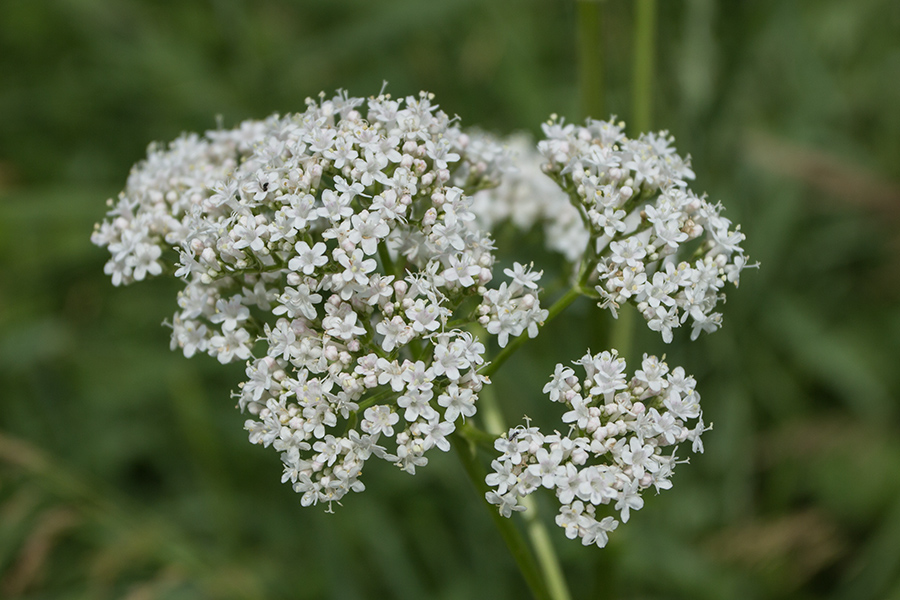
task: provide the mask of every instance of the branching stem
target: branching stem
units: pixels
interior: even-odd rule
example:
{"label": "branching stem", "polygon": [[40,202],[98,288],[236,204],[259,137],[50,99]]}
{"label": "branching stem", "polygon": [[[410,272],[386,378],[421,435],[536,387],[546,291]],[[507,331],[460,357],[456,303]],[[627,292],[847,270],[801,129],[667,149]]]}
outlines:
{"label": "branching stem", "polygon": [[[487,376],[491,375],[526,341],[530,339],[525,332],[509,342],[507,346],[493,359],[491,363],[481,370],[481,374]],[[559,299],[548,310],[548,316],[544,322],[544,326],[548,323],[582,294],[581,289],[577,286],[573,286]]]}

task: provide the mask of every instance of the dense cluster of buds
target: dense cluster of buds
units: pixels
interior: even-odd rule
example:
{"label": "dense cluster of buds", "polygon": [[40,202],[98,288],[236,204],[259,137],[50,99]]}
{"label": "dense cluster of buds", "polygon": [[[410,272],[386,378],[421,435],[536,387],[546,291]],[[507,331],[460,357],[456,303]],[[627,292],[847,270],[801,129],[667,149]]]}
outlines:
{"label": "dense cluster of buds", "polygon": [[693,377],[686,376],[681,366],[670,371],[667,364],[656,357],[645,355],[641,367],[630,380],[625,376],[626,362],[613,351],[595,355],[587,354],[575,363],[585,370],[585,378],[578,377],[573,369],[558,364],[551,380],[543,389],[551,401],[563,404],[568,410],[561,418],[569,427],[567,433],[543,434],[538,427],[516,427],[494,443],[501,455],[491,463],[494,470],[485,481],[495,489],[487,494],[488,501],[499,506],[500,513],[508,517],[513,511],[525,510],[522,498],[543,487],[554,491],[561,506],[556,521],[570,539],[579,537],[584,545],[606,546],[609,533],[620,523],[610,514],[617,510],[622,521],[628,522],[631,510],[643,508],[642,492],[648,488],[669,489],[672,470],[677,462],[674,447],[681,442],[691,442],[694,452],[702,452],[701,435],[705,429]]}
{"label": "dense cluster of buds", "polygon": [[741,271],[748,264],[741,245],[745,235],[721,214],[722,204],[712,204],[688,189],[686,181],[695,178],[688,159],[681,158],[672,146],[674,139],[666,132],[644,134],[633,140],[624,135],[624,122],[588,120],[583,128],[553,118],[543,126],[546,138],[537,145],[545,160],[543,168],[567,193],[580,212],[591,239],[583,266],[590,269],[584,281],[593,280],[602,305],[615,313],[624,301],[635,304],[652,330],[659,331],[666,342],[672,341],[673,329],[692,319],[692,340],[702,331],[715,331],[721,323],[721,314],[715,311],[726,281],[738,285]]}
{"label": "dense cluster of buds", "polygon": [[476,371],[484,362],[484,346],[471,333],[448,326],[473,314],[505,345],[509,335],[534,334],[546,312],[539,307],[536,273],[517,264],[497,291],[484,287],[493,279],[492,239],[475,224],[470,192],[498,184],[506,160],[503,148],[482,137],[469,138],[424,94],[399,100],[383,95],[367,100],[340,95],[308,104],[306,112],[244,123],[237,128],[181,137],[167,148],[151,146],[147,160],[137,165],[110,216],[95,232],[93,240],[113,254],[106,268],[116,285],[162,273],[170,247],[177,250],[170,265],[185,282],[171,326],[173,344],[188,356],[205,351],[222,362],[249,361],[238,404],[252,416],[246,424],[251,440],[280,451],[285,475],[306,504],[337,501],[347,492],[364,489],[359,477],[365,460],[375,455],[411,472],[428,461],[424,454],[433,447],[445,450],[457,419],[473,416],[478,393],[486,379]]}

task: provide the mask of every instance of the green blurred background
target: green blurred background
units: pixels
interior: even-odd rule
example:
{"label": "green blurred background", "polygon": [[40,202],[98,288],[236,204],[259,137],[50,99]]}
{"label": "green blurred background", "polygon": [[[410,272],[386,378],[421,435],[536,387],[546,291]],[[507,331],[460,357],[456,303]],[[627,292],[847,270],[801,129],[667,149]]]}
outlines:
{"label": "green blurred background", "polygon": [[[240,364],[223,368],[207,356],[188,360],[168,350],[168,332],[159,323],[173,312],[176,283],[161,280],[115,289],[103,273],[104,252],[89,243],[89,234],[149,142],[252,118],[304,109],[303,98],[344,87],[354,95],[376,94],[386,79],[394,96],[430,90],[448,113],[501,134],[537,128],[553,112],[580,120],[576,8],[574,0],[207,1],[0,0],[0,598],[522,598],[529,593],[454,455],[436,456],[415,478],[376,463],[367,467],[367,492],[350,496],[334,515],[300,507],[297,495],[279,483],[281,468],[275,452],[248,445],[230,391],[243,375]],[[696,188],[727,204],[727,216],[743,224],[750,256],[763,264],[729,294],[723,330],[690,345],[683,336],[667,347],[652,332],[640,331],[634,348],[662,354],[696,375],[712,431],[705,436],[706,452],[677,470],[672,491],[651,498],[604,550],[580,547],[551,523],[548,497],[543,511],[575,598],[900,598],[900,283],[900,4],[894,0],[665,0],[659,3],[652,123],[675,134],[679,150],[694,156]],[[509,420],[541,414],[541,387],[555,364],[604,347],[604,315],[584,299],[521,351],[494,380]],[[634,6],[626,0],[602,2],[606,111],[631,119]],[[519,244],[501,230],[502,256],[554,269],[560,260],[542,252],[537,230]]]}

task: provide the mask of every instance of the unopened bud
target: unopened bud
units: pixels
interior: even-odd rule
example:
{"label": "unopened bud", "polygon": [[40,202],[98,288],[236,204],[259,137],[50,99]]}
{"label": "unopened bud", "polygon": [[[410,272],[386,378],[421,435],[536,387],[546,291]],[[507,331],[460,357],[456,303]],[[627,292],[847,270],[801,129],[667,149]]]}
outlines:
{"label": "unopened bud", "polygon": [[211,248],[207,247],[202,251],[201,256],[201,260],[208,265],[214,265],[217,263],[217,259],[215,251]]}

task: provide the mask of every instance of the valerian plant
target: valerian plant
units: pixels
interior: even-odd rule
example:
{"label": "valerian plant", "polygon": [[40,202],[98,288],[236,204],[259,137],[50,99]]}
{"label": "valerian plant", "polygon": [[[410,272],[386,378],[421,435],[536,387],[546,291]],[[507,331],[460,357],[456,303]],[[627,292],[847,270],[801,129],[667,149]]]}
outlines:
{"label": "valerian plant", "polygon": [[[583,294],[611,312],[630,302],[667,343],[680,325],[691,324],[692,338],[720,327],[719,300],[747,265],[740,230],[721,214],[723,208],[690,191],[691,161],[678,155],[667,132],[627,138],[622,122],[589,120],[580,127],[554,117],[542,126],[546,137],[533,149],[520,138],[500,139],[463,129],[424,93],[396,100],[386,93],[366,99],[339,94],[306,101],[306,111],[178,138],[168,146],[152,145],[91,240],[111,252],[105,270],[116,286],[166,273],[184,281],[170,322],[172,345],[187,357],[206,352],[222,363],[245,362],[247,375],[235,393],[251,441],[279,452],[285,481],[305,505],[324,505],[329,512],[350,492],[364,491],[363,469],[368,459],[382,459],[411,474],[426,465],[431,450],[449,451],[451,439],[466,439],[495,449],[491,472],[479,483],[504,518],[524,509],[523,499],[541,487],[553,490],[560,504],[556,524],[586,545],[606,546],[609,533],[643,506],[642,491],[669,489],[678,447],[702,453],[703,420],[694,378],[648,354],[632,374],[615,349],[585,354],[570,367],[560,362],[542,392],[566,408],[561,424],[543,431],[529,421],[497,437],[475,427],[480,393],[513,350]],[[571,288],[549,308],[542,307],[541,271],[523,262],[497,272],[491,228],[506,219],[524,229],[542,222],[547,244],[572,264]],[[487,353],[489,335],[504,350],[492,358]]]}

